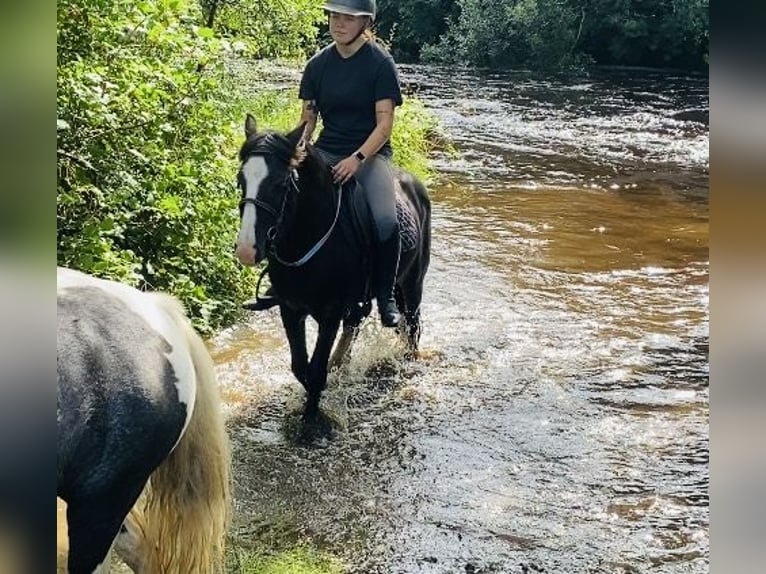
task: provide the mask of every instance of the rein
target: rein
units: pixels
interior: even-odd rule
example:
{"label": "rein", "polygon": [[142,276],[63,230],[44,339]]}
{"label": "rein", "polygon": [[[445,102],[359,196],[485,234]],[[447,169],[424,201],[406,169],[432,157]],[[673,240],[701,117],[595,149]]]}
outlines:
{"label": "rein", "polygon": [[[324,235],[305,255],[296,261],[288,262],[279,257],[276,251],[276,246],[272,243],[271,253],[277,262],[284,266],[291,267],[300,267],[304,265],[319,251],[329,238],[334,230],[338,220],[342,202],[342,193],[343,189],[342,184],[338,184],[338,198],[335,216],[333,221],[330,227]],[[293,171],[288,178],[298,194],[300,190],[297,185],[295,176]],[[285,203],[283,201],[282,210],[284,212]]]}

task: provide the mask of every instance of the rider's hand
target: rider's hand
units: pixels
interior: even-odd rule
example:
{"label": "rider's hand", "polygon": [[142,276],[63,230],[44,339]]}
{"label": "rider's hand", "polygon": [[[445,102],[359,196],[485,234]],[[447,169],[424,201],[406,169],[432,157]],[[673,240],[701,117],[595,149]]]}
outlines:
{"label": "rider's hand", "polygon": [[349,179],[355,175],[361,165],[361,161],[359,159],[352,155],[340,161],[332,169],[333,177],[335,183],[345,184]]}

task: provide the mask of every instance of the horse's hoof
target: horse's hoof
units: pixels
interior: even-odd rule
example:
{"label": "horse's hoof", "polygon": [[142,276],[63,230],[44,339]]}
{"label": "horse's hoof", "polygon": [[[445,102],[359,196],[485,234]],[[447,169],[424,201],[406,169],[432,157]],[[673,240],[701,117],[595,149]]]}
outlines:
{"label": "horse's hoof", "polygon": [[332,439],[334,435],[334,426],[332,420],[324,413],[320,409],[312,410],[307,409],[302,416],[301,424],[296,437],[296,443],[306,445],[316,445],[319,440]]}
{"label": "horse's hoof", "polygon": [[397,312],[389,313],[381,314],[381,323],[384,327],[389,328],[396,328],[400,327],[402,319],[401,315]]}
{"label": "horse's hoof", "polygon": [[306,403],[304,411],[303,416],[304,421],[311,422],[315,421],[320,417],[319,400],[314,400],[309,398]]}
{"label": "horse's hoof", "polygon": [[416,350],[409,350],[404,353],[404,357],[403,357],[405,361],[414,361],[418,359],[419,355],[418,351]]}

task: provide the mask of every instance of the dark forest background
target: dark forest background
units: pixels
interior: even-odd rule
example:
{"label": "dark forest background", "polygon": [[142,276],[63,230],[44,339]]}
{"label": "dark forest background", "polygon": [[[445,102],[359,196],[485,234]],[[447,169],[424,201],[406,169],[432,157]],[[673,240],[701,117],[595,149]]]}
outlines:
{"label": "dark forest background", "polygon": [[389,42],[396,58],[403,62],[436,62],[507,68],[548,69],[594,64],[663,67],[702,70],[707,68],[709,29],[709,0],[379,0],[378,34]]}
{"label": "dark forest background", "polygon": [[[376,31],[379,38],[389,45],[397,61],[404,63],[442,63],[485,67],[542,70],[580,68],[594,64],[706,70],[708,63],[709,29],[709,0],[377,0],[378,12]],[[209,27],[231,37],[248,38],[257,45],[257,57],[308,55],[329,40],[321,0],[200,0]]]}

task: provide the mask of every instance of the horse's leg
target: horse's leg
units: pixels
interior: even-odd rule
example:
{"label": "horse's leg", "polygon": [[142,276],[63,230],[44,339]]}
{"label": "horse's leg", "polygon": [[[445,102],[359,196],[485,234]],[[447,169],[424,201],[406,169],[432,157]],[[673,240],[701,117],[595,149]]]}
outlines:
{"label": "horse's leg", "polygon": [[421,313],[420,308],[422,300],[423,284],[419,278],[416,280],[410,281],[401,289],[404,311],[405,326],[407,341],[407,358],[413,358],[417,356],[418,349],[421,330]]}
{"label": "horse's leg", "polygon": [[307,392],[310,391],[307,378],[308,370],[308,355],[306,346],[305,325],[306,315],[295,311],[284,305],[283,304],[280,308],[282,321],[288,340],[291,353],[291,370],[298,381],[303,385]]}
{"label": "horse's leg", "polygon": [[372,304],[370,300],[365,303],[353,306],[349,313],[343,321],[343,329],[341,337],[336,346],[329,364],[329,369],[342,366],[349,361],[352,347],[359,333],[359,326],[364,319],[371,313]]}
{"label": "horse's leg", "polygon": [[135,502],[141,490],[140,487],[137,492],[110,492],[101,496],[67,501],[67,516],[69,543],[68,570],[69,574],[99,574],[108,572],[110,553],[115,539],[119,532],[124,519]]}
{"label": "horse's leg", "polygon": [[329,364],[329,370],[340,367],[349,361],[351,348],[357,337],[359,330],[358,325],[344,325],[341,336],[332,354]]}
{"label": "horse's leg", "polygon": [[326,387],[329,357],[340,325],[340,313],[334,313],[323,318],[319,322],[319,327],[317,339],[308,370],[308,394],[306,408],[306,416],[313,416],[317,414],[322,391]]}

